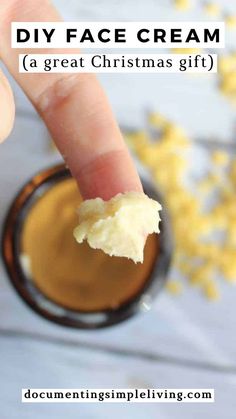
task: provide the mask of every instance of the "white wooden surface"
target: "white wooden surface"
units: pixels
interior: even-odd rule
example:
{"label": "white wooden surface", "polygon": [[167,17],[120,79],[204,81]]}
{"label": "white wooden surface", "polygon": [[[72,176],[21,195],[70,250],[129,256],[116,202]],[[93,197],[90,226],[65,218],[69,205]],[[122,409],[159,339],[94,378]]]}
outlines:
{"label": "white wooden surface", "polygon": [[[205,417],[217,419],[223,417],[235,419],[236,354],[235,321],[235,310],[236,292],[232,287],[222,284],[222,300],[215,304],[208,303],[195,291],[187,289],[180,298],[173,298],[164,292],[157,298],[152,311],[139,316],[119,326],[106,330],[94,332],[83,332],[70,330],[48,323],[29,310],[17,296],[11,287],[0,261],[0,395],[1,419],[16,419],[41,418],[50,414],[54,418],[79,417],[91,419],[109,417],[141,418],[182,419]],[[216,80],[212,78],[198,78],[182,76],[150,76],[140,75],[132,76],[109,75],[101,77],[119,120],[124,125],[142,125],[144,109],[155,108],[178,121],[187,128],[192,136],[215,135],[228,139],[232,136],[231,128],[234,123],[234,111],[215,89]],[[169,387],[216,388],[216,404],[162,405],[88,405],[22,405],[20,401],[21,387],[129,387]],[[31,106],[19,90],[14,86],[18,113],[13,134],[0,148],[0,223],[1,227],[8,206],[18,188],[33,174],[38,170],[60,160],[59,156],[48,151],[47,133],[41,122],[36,118]],[[172,12],[169,1],[163,0],[159,6],[155,0],[140,2],[130,0],[125,2],[102,0],[90,0],[83,2],[57,0],[57,4],[66,18],[76,20],[82,19],[93,20],[167,20],[178,19],[179,15]],[[185,19],[203,19],[199,6],[193,14],[187,14]],[[198,150],[196,164],[200,164],[202,150]],[[229,11],[235,1],[226,2]]]}

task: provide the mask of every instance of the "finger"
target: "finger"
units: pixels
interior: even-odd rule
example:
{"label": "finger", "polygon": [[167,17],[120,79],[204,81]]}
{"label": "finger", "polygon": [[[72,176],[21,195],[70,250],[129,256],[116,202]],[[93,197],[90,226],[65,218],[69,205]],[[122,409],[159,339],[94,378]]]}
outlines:
{"label": "finger", "polygon": [[99,196],[105,199],[109,199],[118,193],[133,190],[141,190],[139,178],[123,140],[119,129],[112,114],[110,107],[103,91],[94,76],[88,75],[77,75],[61,79],[44,93],[40,97],[36,105],[57,142],[59,149],[67,162],[74,176],[78,181],[82,195],[86,198],[92,198]]}
{"label": "finger", "polygon": [[[63,74],[18,74],[18,51],[10,48],[10,21],[56,21],[60,18],[48,0],[25,0],[22,6],[22,2],[10,0],[1,0],[0,13],[2,17],[1,31],[3,35],[1,42],[0,52],[6,64],[44,119],[58,147],[66,161],[73,175],[77,179],[82,195],[86,198],[91,198],[99,196],[106,200],[118,193],[133,190],[142,190],[140,180],[122,137],[105,94],[96,77],[91,74],[79,74],[75,75]],[[55,52],[66,52],[61,49]],[[47,51],[39,50],[43,53]]]}
{"label": "finger", "polygon": [[13,94],[9,84],[6,78],[0,69],[0,142],[1,142],[6,139],[9,135],[12,129],[14,121],[15,109]]}

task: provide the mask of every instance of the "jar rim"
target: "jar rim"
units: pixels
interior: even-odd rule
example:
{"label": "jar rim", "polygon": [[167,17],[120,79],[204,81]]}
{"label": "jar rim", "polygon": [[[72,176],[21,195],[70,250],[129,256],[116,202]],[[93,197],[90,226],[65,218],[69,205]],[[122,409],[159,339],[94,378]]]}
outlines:
{"label": "jar rim", "polygon": [[[29,307],[46,319],[60,325],[81,329],[96,329],[114,325],[124,321],[140,311],[146,311],[150,308],[153,297],[157,294],[164,284],[166,280],[168,271],[171,263],[172,247],[171,235],[168,216],[164,208],[162,212],[161,231],[159,235],[159,243],[158,256],[155,261],[150,275],[136,295],[115,309],[108,309],[96,311],[81,311],[67,308],[54,302],[43,294],[30,280],[25,274],[20,260],[19,243],[21,235],[23,222],[35,201],[54,185],[59,181],[71,178],[71,174],[64,164],[58,164],[49,168],[42,170],[36,174],[25,183],[13,200],[7,213],[3,227],[1,246],[2,254],[4,265],[11,283],[18,294]],[[141,178],[145,193],[152,198],[162,202],[161,196],[150,181],[142,176]]]}

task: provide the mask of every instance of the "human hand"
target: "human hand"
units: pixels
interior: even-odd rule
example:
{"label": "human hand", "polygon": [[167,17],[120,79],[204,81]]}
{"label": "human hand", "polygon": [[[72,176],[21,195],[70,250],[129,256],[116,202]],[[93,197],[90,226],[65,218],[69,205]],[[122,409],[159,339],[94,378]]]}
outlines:
{"label": "human hand", "polygon": [[[10,40],[11,21],[57,21],[61,19],[49,0],[1,0],[0,7],[0,57],[33,104],[45,122],[58,148],[66,162],[72,174],[77,181],[82,195],[86,199],[100,197],[106,200],[121,192],[132,191],[143,191],[140,180],[113,114],[107,98],[99,82],[94,74],[60,74],[56,73],[44,74],[26,74],[18,72],[18,50],[11,49]],[[0,140],[5,139],[10,133],[14,120],[14,101],[12,92],[6,78],[0,72]],[[49,52],[66,53],[66,50],[51,50]],[[30,50],[21,50],[21,53],[30,53]],[[47,53],[42,48],[39,53]]]}

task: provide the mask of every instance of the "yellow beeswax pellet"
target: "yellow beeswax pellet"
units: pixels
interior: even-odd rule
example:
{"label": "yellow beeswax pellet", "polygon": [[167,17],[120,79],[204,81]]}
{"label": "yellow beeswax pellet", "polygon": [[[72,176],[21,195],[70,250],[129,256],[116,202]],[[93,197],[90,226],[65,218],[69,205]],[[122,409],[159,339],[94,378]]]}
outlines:
{"label": "yellow beeswax pellet", "polygon": [[178,234],[176,239],[178,243],[178,244],[184,252],[188,257],[193,258],[197,255],[197,249],[199,245],[198,244],[197,240],[195,240],[190,236],[186,236],[187,232],[187,230],[186,229],[183,233],[182,231],[182,235]]}
{"label": "yellow beeswax pellet", "polygon": [[236,92],[236,73],[235,71],[231,71],[231,72],[226,74],[221,81],[220,88],[222,92],[228,95],[234,95]]}
{"label": "yellow beeswax pellet", "polygon": [[236,71],[236,54],[235,52],[231,52],[230,54],[223,56],[219,58],[218,69],[219,69],[220,81],[219,88],[220,90],[232,103],[236,102],[236,79],[235,75]]}
{"label": "yellow beeswax pellet", "polygon": [[190,9],[191,7],[191,1],[189,0],[174,0],[174,5],[176,9],[182,11],[186,11]]}
{"label": "yellow beeswax pellet", "polygon": [[216,301],[220,299],[220,293],[216,283],[212,280],[209,279],[208,281],[204,282],[202,289],[204,294],[207,299],[212,301]]}
{"label": "yellow beeswax pellet", "polygon": [[211,158],[213,163],[218,166],[226,166],[229,162],[230,158],[229,154],[225,151],[221,150],[216,150],[212,153]]}
{"label": "yellow beeswax pellet", "polygon": [[217,207],[215,207],[212,211],[212,212],[208,214],[208,218],[209,218],[212,225],[212,228],[216,230],[222,230],[226,228],[227,224],[227,220],[225,214],[225,213],[220,210],[218,211]]}
{"label": "yellow beeswax pellet", "polygon": [[148,122],[152,125],[157,128],[162,129],[166,126],[167,122],[167,119],[159,113],[150,112],[148,116]]}
{"label": "yellow beeswax pellet", "polygon": [[222,268],[222,272],[226,281],[231,282],[236,282],[236,267],[234,264],[233,266],[229,266]]}
{"label": "yellow beeswax pellet", "polygon": [[150,141],[148,135],[143,131],[137,131],[135,132],[126,133],[125,135],[125,139],[128,144],[131,148],[136,150],[137,149],[141,146],[146,146]]}
{"label": "yellow beeswax pellet", "polygon": [[192,285],[202,285],[206,282],[208,281],[209,275],[210,277],[213,273],[215,267],[213,263],[208,263],[201,265],[192,270],[192,272],[190,276],[189,277],[189,283]]}
{"label": "yellow beeswax pellet", "polygon": [[211,173],[202,180],[204,186],[204,181],[206,182],[206,186],[208,184],[210,188],[213,188],[218,187],[222,185],[222,180],[225,180],[222,177],[222,172],[221,174],[218,170],[218,173]]}
{"label": "yellow beeswax pellet", "polygon": [[202,243],[199,241],[195,249],[195,255],[201,258],[206,259],[210,262],[212,261],[215,262],[219,257],[219,256],[221,249],[219,245],[215,243]]}
{"label": "yellow beeswax pellet", "polygon": [[226,246],[231,247],[235,247],[235,252],[236,250],[236,227],[235,222],[230,222],[229,225],[228,229],[226,233],[226,238],[225,242]]}
{"label": "yellow beeswax pellet", "polygon": [[200,48],[173,48],[170,50],[174,53],[179,54],[198,54],[202,53],[202,49]]}
{"label": "yellow beeswax pellet", "polygon": [[233,183],[235,188],[236,182],[236,159],[234,159],[230,167],[229,177]]}
{"label": "yellow beeswax pellet", "polygon": [[176,265],[179,270],[184,276],[189,277],[192,272],[193,268],[192,263],[191,265],[188,261],[185,260],[178,262]]}
{"label": "yellow beeswax pellet", "polygon": [[236,280],[236,260],[235,256],[236,252],[235,249],[229,248],[225,247],[227,248],[222,249],[219,259],[219,267],[225,279],[231,282],[235,282]]}
{"label": "yellow beeswax pellet", "polygon": [[236,15],[228,15],[227,17],[226,15],[225,22],[226,26],[231,29],[235,29],[236,27]]}
{"label": "yellow beeswax pellet", "polygon": [[218,66],[219,72],[221,75],[224,74],[231,73],[229,72],[234,71],[236,64],[236,59],[235,54],[230,54],[225,56],[219,57]]}
{"label": "yellow beeswax pellet", "polygon": [[[132,141],[136,146],[132,148],[137,156],[150,171],[158,188],[162,191],[165,205],[169,213],[175,246],[173,262],[175,266],[186,279],[190,285],[196,285],[200,286],[204,295],[210,300],[219,300],[219,290],[213,276],[216,268],[224,276],[225,280],[232,282],[236,281],[236,192],[236,158],[230,162],[230,155],[222,149],[216,149],[211,156],[211,162],[217,167],[197,184],[199,192],[217,191],[219,200],[209,213],[203,213],[205,194],[196,195],[185,187],[183,182],[188,164],[186,146],[191,144],[184,130],[175,123],[171,122],[161,115],[153,112],[148,117],[149,123],[155,127],[160,128],[161,132],[157,134],[157,138],[150,139],[148,134],[141,131],[132,136]],[[236,96],[236,53],[232,53],[223,58],[220,75],[222,84],[229,97]],[[224,245],[217,241],[208,243],[206,235],[220,229],[224,235]],[[182,288],[181,281],[171,280],[166,287],[173,294],[178,294]],[[224,168],[229,166],[229,170],[219,170],[219,166]]]}
{"label": "yellow beeswax pellet", "polygon": [[215,187],[215,183],[213,179],[209,176],[208,176],[199,181],[199,182],[197,186],[198,191],[203,194],[208,193]]}
{"label": "yellow beeswax pellet", "polygon": [[207,214],[208,215],[199,215],[197,220],[196,223],[196,228],[199,234],[203,234],[206,235],[213,231],[215,228],[215,226],[211,217]]}
{"label": "yellow beeswax pellet", "polygon": [[214,17],[218,17],[220,15],[221,9],[220,5],[214,2],[209,2],[204,5],[204,12],[209,16]]}
{"label": "yellow beeswax pellet", "polygon": [[187,136],[184,130],[176,124],[167,123],[164,132],[163,140],[168,141],[172,141],[173,145],[184,145],[189,143]]}
{"label": "yellow beeswax pellet", "polygon": [[151,145],[144,147],[137,152],[137,154],[141,162],[145,164],[149,169],[156,168],[154,167],[158,166],[158,161],[160,156],[157,155],[153,150],[153,146]]}
{"label": "yellow beeswax pellet", "polygon": [[183,287],[179,280],[168,280],[167,284],[166,282],[166,287],[167,291],[173,295],[178,295],[182,293]]}

